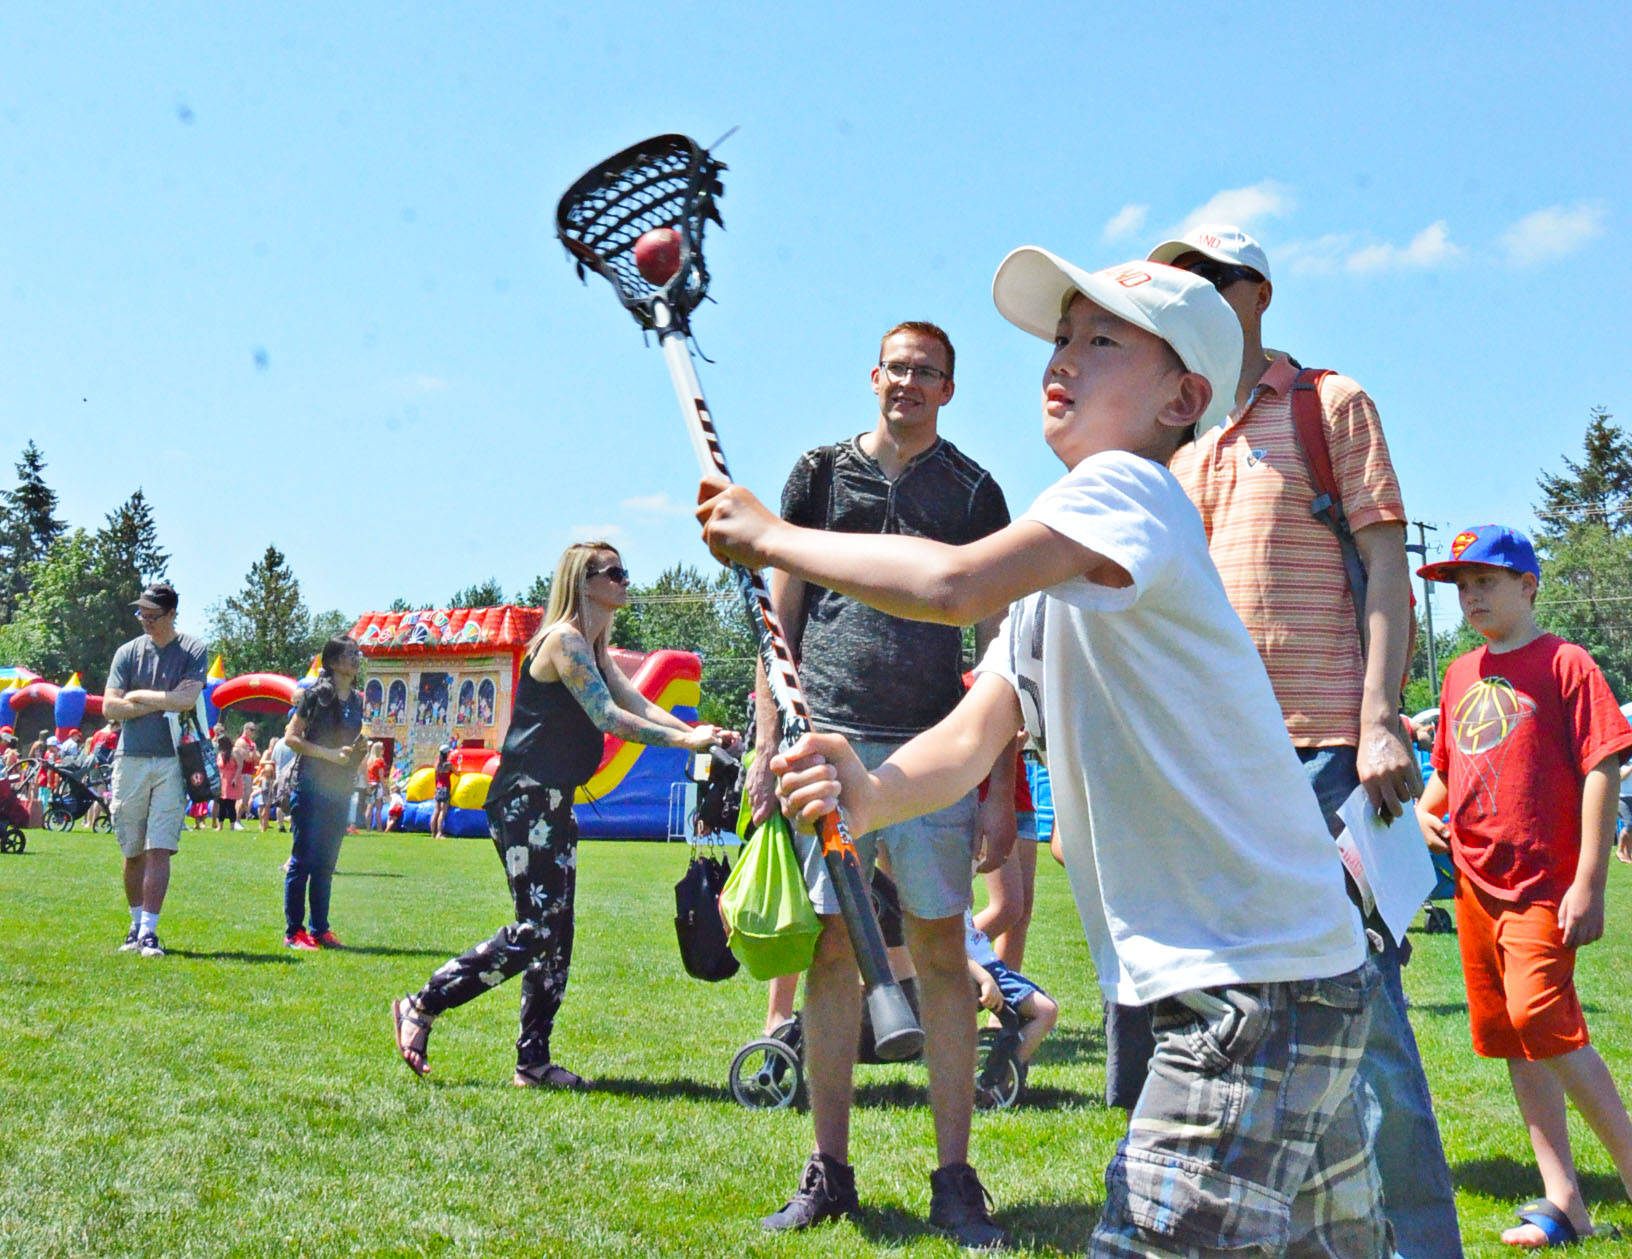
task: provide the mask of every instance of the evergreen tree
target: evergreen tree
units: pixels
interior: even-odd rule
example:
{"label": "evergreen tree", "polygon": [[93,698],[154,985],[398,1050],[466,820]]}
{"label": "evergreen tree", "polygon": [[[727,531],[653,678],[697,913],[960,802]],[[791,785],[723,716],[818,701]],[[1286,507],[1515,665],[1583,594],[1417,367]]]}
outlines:
{"label": "evergreen tree", "polygon": [[502,587],[494,576],[456,591],[451,597],[447,607],[452,608],[482,608],[502,605],[505,601]]}
{"label": "evergreen tree", "polygon": [[534,578],[531,584],[516,595],[515,602],[520,606],[526,607],[547,608],[552,584],[552,575],[540,574]]}
{"label": "evergreen tree", "polygon": [[[76,670],[81,672],[89,690],[96,691],[106,676],[116,642],[111,647],[99,639],[96,613],[102,589],[96,566],[95,538],[80,528],[58,538],[46,557],[29,565],[24,577],[29,596],[12,621],[0,628],[0,660],[31,669],[48,679],[63,682]],[[136,622],[126,616],[125,639],[136,633]]]}
{"label": "evergreen tree", "polygon": [[1536,510],[1543,524],[1536,537],[1542,570],[1542,583],[1536,606],[1538,624],[1584,647],[1594,656],[1618,698],[1632,698],[1632,606],[1625,601],[1632,588],[1632,445],[1604,407],[1591,410],[1580,463],[1566,457],[1564,475],[1543,474],[1538,481],[1544,498]]}
{"label": "evergreen tree", "polygon": [[299,585],[282,552],[270,543],[261,559],[252,564],[242,589],[211,609],[211,647],[225,657],[229,674],[263,671],[298,677],[305,675],[311,663],[313,621],[301,597]]}
{"label": "evergreen tree", "polygon": [[98,535],[100,547],[108,558],[106,566],[110,572],[118,572],[134,579],[137,594],[145,586],[166,576],[170,556],[160,549],[156,523],[143,490],[139,487],[126,501],[106,516],[104,526]]}
{"label": "evergreen tree", "polygon": [[18,485],[6,493],[0,505],[0,623],[10,622],[29,590],[29,574],[31,566],[45,559],[56,541],[63,535],[65,524],[55,514],[59,499],[44,480],[45,459],[31,439],[16,466]]}

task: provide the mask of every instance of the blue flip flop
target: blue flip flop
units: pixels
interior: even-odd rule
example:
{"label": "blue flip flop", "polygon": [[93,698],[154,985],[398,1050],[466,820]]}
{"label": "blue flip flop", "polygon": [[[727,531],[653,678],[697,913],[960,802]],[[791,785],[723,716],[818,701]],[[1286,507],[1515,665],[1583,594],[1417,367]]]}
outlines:
{"label": "blue flip flop", "polygon": [[1546,1239],[1542,1246],[1528,1249],[1544,1249],[1578,1242],[1580,1238],[1577,1230],[1565,1212],[1549,1200],[1540,1199],[1524,1204],[1516,1213],[1519,1220],[1537,1227]]}

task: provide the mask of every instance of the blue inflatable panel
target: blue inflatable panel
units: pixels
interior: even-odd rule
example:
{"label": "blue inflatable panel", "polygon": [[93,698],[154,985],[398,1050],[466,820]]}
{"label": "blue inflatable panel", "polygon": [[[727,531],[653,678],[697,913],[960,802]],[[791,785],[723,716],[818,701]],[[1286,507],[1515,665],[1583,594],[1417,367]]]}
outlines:
{"label": "blue inflatable panel", "polygon": [[1051,786],[1047,768],[1027,757],[1025,764],[1035,810],[1038,841],[1046,844],[1051,840],[1054,826],[1054,813]]}
{"label": "blue inflatable panel", "polygon": [[444,833],[449,836],[464,838],[490,838],[490,832],[484,810],[450,806],[444,825]]}
{"label": "blue inflatable panel", "polygon": [[413,803],[405,803],[401,820],[401,830],[408,831],[429,832],[433,803],[428,801]]}

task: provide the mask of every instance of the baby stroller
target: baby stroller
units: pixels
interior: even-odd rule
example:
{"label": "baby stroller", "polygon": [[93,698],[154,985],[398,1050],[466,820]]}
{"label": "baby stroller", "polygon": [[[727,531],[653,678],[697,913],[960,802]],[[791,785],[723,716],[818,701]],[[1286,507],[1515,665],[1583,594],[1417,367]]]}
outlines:
{"label": "baby stroller", "polygon": [[[773,1109],[799,1105],[804,1101],[801,1018],[797,1013],[765,1037],[748,1042],[737,1051],[730,1066],[730,1085],[733,1098],[744,1107]],[[1017,1104],[1024,1093],[1027,1068],[1018,1058],[1021,1017],[1006,1005],[996,1014],[1000,1025],[980,1029],[975,1070],[975,1106],[980,1110],[1007,1109]],[[873,1031],[865,1006],[856,1062],[865,1065],[885,1062],[875,1052]],[[915,1014],[918,1010],[916,981],[908,979],[901,983]]]}
{"label": "baby stroller", "polygon": [[0,776],[0,854],[23,853],[26,848],[26,836],[23,829],[29,820],[29,810],[19,795],[10,776]]}
{"label": "baby stroller", "polygon": [[72,830],[76,822],[88,812],[92,804],[99,801],[103,806],[92,829],[100,834],[112,831],[107,784],[110,773],[107,767],[82,758],[74,761],[58,763],[29,759],[19,762],[13,780],[43,787],[42,797],[48,797],[44,806],[42,824],[48,831],[67,832]]}

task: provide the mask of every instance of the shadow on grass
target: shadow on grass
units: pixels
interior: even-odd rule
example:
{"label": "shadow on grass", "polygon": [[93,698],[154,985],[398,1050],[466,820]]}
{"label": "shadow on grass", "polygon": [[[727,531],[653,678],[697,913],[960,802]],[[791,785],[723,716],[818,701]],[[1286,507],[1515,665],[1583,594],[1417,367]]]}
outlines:
{"label": "shadow on grass", "polygon": [[463,949],[452,950],[433,948],[404,948],[346,944],[341,951],[346,953],[367,956],[440,958],[445,959],[455,957],[462,953]]}
{"label": "shadow on grass", "polygon": [[[1079,1255],[1083,1253],[1099,1214],[1098,1206],[1089,1203],[1024,1202],[1010,1205],[1001,1205],[993,1211],[993,1217],[1010,1235],[1010,1243],[1047,1254]],[[861,1213],[853,1218],[854,1226],[875,1244],[903,1246],[919,1238],[944,1236],[922,1217],[898,1210],[877,1210],[863,1206]]]}
{"label": "shadow on grass", "polygon": [[[1533,1161],[1502,1157],[1469,1160],[1451,1165],[1452,1182],[1459,1189],[1474,1191],[1499,1200],[1511,1200],[1516,1205],[1541,1196],[1540,1176]],[[1589,1203],[1613,1201],[1623,1198],[1624,1190],[1618,1176],[1607,1173],[1577,1171],[1582,1194]]]}
{"label": "shadow on grass", "polygon": [[[1468,1003],[1464,1000],[1455,1002],[1429,1002],[1411,1001],[1410,1013],[1439,1016],[1466,1016],[1469,1010]],[[1601,1005],[1583,1000],[1580,1005],[1585,1013],[1602,1013],[1604,1009]]]}
{"label": "shadow on grass", "polygon": [[1063,1065],[1080,1063],[1085,1061],[1102,1063],[1105,1056],[1104,1030],[1070,1027],[1056,1029],[1040,1045],[1032,1061],[1034,1065]]}
{"label": "shadow on grass", "polygon": [[398,879],[407,877],[401,873],[395,872],[361,871],[336,870],[333,877],[383,878]]}
{"label": "shadow on grass", "polygon": [[720,1103],[735,1103],[728,1088],[721,1085],[707,1084],[691,1079],[674,1077],[664,1080],[636,1079],[600,1076],[594,1079],[587,1092],[650,1099],[681,1099]]}
{"label": "shadow on grass", "polygon": [[[927,1081],[901,1080],[867,1082],[858,1072],[853,1104],[858,1107],[889,1109],[929,1107]],[[1103,1099],[1099,1096],[1061,1087],[1029,1083],[1016,1110],[1045,1111],[1085,1107],[1104,1109]]]}
{"label": "shadow on grass", "polygon": [[166,950],[167,955],[195,960],[202,960],[240,962],[254,964],[280,964],[289,965],[296,964],[298,959],[289,953],[256,953],[232,950],[222,951],[191,951],[171,947]]}

